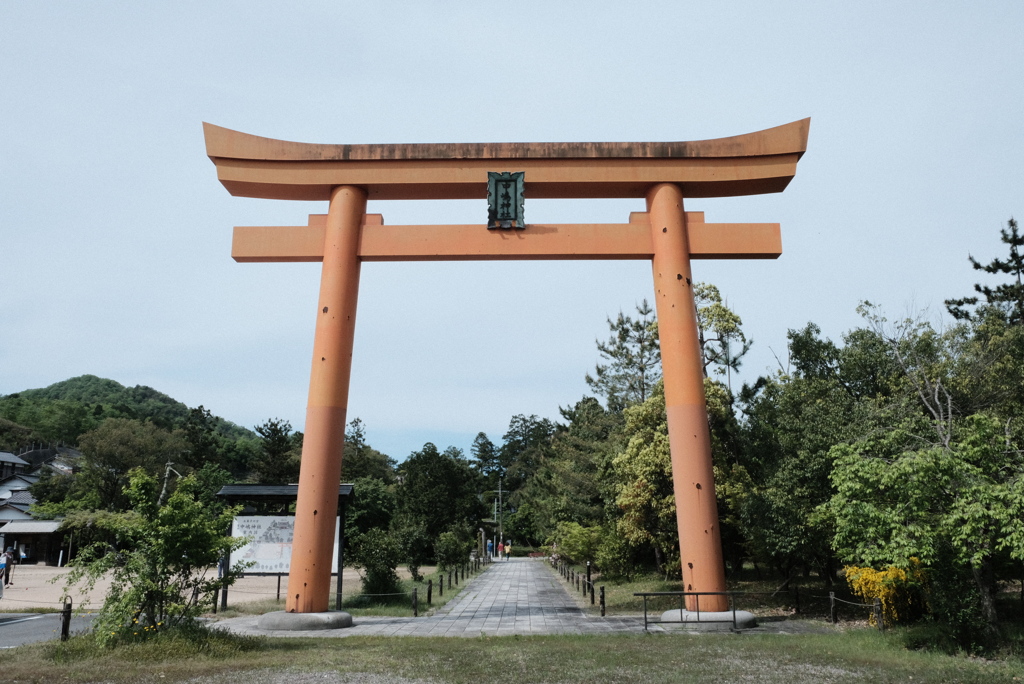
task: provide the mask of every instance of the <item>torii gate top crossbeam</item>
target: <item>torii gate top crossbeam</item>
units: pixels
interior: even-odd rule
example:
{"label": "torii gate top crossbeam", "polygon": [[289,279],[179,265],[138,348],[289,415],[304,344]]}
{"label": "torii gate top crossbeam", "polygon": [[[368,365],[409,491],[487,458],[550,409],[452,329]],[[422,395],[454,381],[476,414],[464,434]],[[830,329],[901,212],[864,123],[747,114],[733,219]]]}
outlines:
{"label": "torii gate top crossbeam", "polygon": [[335,145],[298,143],[255,136],[204,123],[207,153],[217,168],[218,178],[232,195],[267,199],[328,200],[333,187],[348,185],[364,188],[369,199],[480,199],[486,196],[486,172],[525,171],[529,198],[641,198],[657,183],[677,184],[685,197],[720,197],[782,192],[796,173],[797,163],[806,149],[810,118],[754,133],[704,141],[650,143],[554,143]]}

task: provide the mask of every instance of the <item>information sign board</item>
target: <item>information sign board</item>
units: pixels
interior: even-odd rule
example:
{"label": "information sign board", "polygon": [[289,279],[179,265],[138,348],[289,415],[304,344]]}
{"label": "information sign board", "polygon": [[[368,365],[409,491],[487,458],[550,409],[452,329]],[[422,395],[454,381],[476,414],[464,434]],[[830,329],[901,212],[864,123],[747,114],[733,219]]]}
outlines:
{"label": "information sign board", "polygon": [[[289,573],[294,525],[294,516],[237,516],[232,523],[232,536],[243,536],[252,538],[251,542],[232,552],[230,560],[232,566],[239,561],[256,563],[244,571],[249,574],[268,574]],[[332,558],[332,575],[338,572],[338,521],[336,520],[334,544],[334,552]]]}

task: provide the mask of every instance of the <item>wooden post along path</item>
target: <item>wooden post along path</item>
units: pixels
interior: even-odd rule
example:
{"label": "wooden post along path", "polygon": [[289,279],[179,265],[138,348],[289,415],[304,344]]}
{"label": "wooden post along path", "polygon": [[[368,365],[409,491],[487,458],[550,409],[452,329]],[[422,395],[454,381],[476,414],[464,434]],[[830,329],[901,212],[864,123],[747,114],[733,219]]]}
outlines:
{"label": "wooden post along path", "polygon": [[[541,260],[546,259],[639,259],[652,261],[685,591],[726,591],[690,263],[694,259],[774,259],[782,254],[779,224],[707,224],[702,212],[685,212],[683,198],[723,197],[781,192],[787,187],[806,148],[809,118],[755,133],[713,140],[657,143],[561,143],[326,145],[273,140],[204,124],[207,154],[216,166],[219,180],[233,196],[329,202],[327,215],[311,215],[303,226],[235,227],[231,254],[239,262],[322,262],[321,280],[287,601],[288,612],[322,612],[328,609],[334,532],[361,262],[373,261]],[[366,200],[447,199],[485,199],[496,182],[510,188],[518,181],[528,198],[644,198],[648,208],[617,224],[532,224],[522,219],[466,225],[385,225],[382,216],[366,214]],[[702,610],[726,610],[726,597],[705,597]]]}

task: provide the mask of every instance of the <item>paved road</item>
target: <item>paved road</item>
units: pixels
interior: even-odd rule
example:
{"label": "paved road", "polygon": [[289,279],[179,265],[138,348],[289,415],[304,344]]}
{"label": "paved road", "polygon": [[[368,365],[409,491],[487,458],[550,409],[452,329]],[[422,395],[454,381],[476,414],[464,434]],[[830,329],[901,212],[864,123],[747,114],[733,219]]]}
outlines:
{"label": "paved road", "polygon": [[[0,649],[13,648],[17,646],[60,638],[60,615],[55,613],[48,614],[0,614]],[[93,616],[89,614],[78,616],[72,616],[71,633],[86,631],[90,628]]]}
{"label": "paved road", "polygon": [[496,561],[466,585],[460,594],[432,616],[415,618],[381,617],[355,617],[353,626],[347,629],[307,631],[269,631],[257,629],[257,615],[219,621],[218,626],[240,634],[259,634],[273,636],[318,636],[322,637],[375,636],[442,636],[465,637],[574,633],[643,632],[643,619],[639,617],[588,617],[568,593],[556,575],[540,560],[519,558],[506,561]]}

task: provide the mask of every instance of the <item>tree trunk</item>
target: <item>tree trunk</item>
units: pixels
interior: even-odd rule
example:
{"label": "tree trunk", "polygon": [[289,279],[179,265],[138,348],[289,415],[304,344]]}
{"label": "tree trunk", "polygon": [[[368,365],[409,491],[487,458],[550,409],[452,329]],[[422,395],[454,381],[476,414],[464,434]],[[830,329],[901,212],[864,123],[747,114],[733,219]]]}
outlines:
{"label": "tree trunk", "polygon": [[971,568],[973,578],[978,589],[984,618],[991,628],[995,629],[997,622],[997,614],[992,590],[994,585],[992,581],[993,570],[991,561],[985,561],[980,564],[972,564]]}

